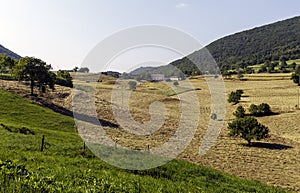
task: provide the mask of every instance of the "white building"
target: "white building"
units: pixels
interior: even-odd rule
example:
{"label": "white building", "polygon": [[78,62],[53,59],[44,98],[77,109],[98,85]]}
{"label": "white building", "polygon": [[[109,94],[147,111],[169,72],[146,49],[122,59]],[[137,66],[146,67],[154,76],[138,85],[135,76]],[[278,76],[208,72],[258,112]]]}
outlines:
{"label": "white building", "polygon": [[181,78],[174,76],[170,77],[170,80],[173,81],[177,81],[181,80]]}
{"label": "white building", "polygon": [[165,78],[164,74],[151,74],[151,80],[154,81],[164,81],[165,79]]}

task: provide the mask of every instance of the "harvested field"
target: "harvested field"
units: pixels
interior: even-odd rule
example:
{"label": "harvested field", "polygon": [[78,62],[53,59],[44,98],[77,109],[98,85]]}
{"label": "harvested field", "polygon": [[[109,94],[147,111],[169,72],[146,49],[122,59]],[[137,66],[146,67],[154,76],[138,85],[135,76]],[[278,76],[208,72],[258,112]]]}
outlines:
{"label": "harvested field", "polygon": [[[193,86],[198,89],[193,90],[199,98],[200,110],[199,125],[192,141],[186,150],[180,154],[179,158],[195,163],[212,167],[231,174],[250,179],[257,180],[293,191],[300,192],[300,129],[299,125],[300,115],[300,110],[296,110],[298,87],[289,80],[289,74],[255,74],[255,75],[244,76],[248,81],[230,80],[225,80],[226,92],[227,94],[238,89],[243,89],[244,93],[240,103],[237,105],[227,104],[227,112],[225,122],[217,141],[211,149],[202,157],[199,153],[199,149],[202,139],[206,132],[208,123],[211,115],[211,98],[207,84],[203,78],[190,80]],[[155,83],[142,82],[138,83],[136,91],[132,91],[129,101],[130,112],[134,120],[140,123],[146,123],[150,120],[149,107],[153,102],[158,101],[165,104],[166,110],[166,119],[162,127],[150,134],[144,136],[140,135],[138,136],[126,131],[124,128],[114,128],[107,126],[104,127],[107,133],[121,145],[135,149],[147,149],[148,145],[152,147],[158,146],[166,142],[175,133],[179,123],[180,113],[180,101],[178,97],[167,84],[161,82]],[[233,113],[239,104],[247,108],[252,104],[259,104],[261,103],[268,103],[276,114],[271,116],[259,117],[258,121],[269,127],[271,138],[254,143],[253,147],[245,146],[246,142],[240,139],[235,139],[228,136],[227,123],[234,119]],[[111,94],[113,87],[117,90],[123,88],[128,91],[128,86],[127,81],[123,80],[119,81],[117,85],[112,84],[115,80],[108,79],[98,83],[77,82],[76,84],[81,84],[85,86],[95,86],[96,90],[95,101],[99,118],[118,125],[113,113],[113,107],[116,106],[122,110],[123,106],[115,103],[111,99]],[[71,90],[63,87],[57,87],[55,92],[49,92],[43,97],[36,97],[40,100],[71,110]],[[0,87],[28,98],[29,87],[23,84],[14,82],[0,81]],[[179,80],[182,93],[190,92],[190,90]]]}

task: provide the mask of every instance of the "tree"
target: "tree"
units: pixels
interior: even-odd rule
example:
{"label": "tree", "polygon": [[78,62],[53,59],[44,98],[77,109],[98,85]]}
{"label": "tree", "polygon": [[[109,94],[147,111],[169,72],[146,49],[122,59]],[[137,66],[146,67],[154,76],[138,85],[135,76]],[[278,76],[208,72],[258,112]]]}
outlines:
{"label": "tree", "polygon": [[237,73],[239,74],[237,76],[239,80],[243,79],[244,77],[245,76],[241,73]]}
{"label": "tree", "polygon": [[299,76],[300,78],[299,74],[293,73],[291,76],[291,81],[292,79],[294,83],[299,85],[297,86],[300,86],[300,80]]}
{"label": "tree", "polygon": [[294,83],[299,85],[297,86],[300,86],[300,65],[298,65],[295,67],[295,71],[291,76],[291,81],[292,79]]}
{"label": "tree", "polygon": [[250,113],[255,116],[261,116],[270,115],[272,112],[270,106],[266,103],[261,103],[261,104],[257,106],[258,105],[252,104],[250,105],[249,110]]}
{"label": "tree", "polygon": [[297,65],[294,61],[293,63],[288,66],[288,67],[293,69],[294,70],[295,70]]}
{"label": "tree", "polygon": [[259,73],[267,72],[267,67],[264,65],[262,65],[258,72]]}
{"label": "tree", "polygon": [[137,83],[134,81],[129,81],[128,83],[130,90],[135,90],[136,88]]}
{"label": "tree", "polygon": [[286,59],[284,58],[281,59],[281,63],[280,67],[283,69],[287,67],[288,66],[286,62]]}
{"label": "tree", "polygon": [[300,65],[298,64],[295,68],[295,74],[298,74],[299,76],[300,72]]}
{"label": "tree", "polygon": [[88,73],[89,72],[89,68],[85,67],[81,67],[78,71],[79,72]]}
{"label": "tree", "polygon": [[232,91],[229,96],[228,98],[228,102],[231,103],[237,104],[239,101],[243,93],[243,90],[240,89],[235,92]]}
{"label": "tree", "polygon": [[177,81],[176,81],[172,84],[177,87],[178,85],[179,87],[179,82]]}
{"label": "tree", "polygon": [[242,96],[244,93],[245,92],[241,89],[237,89],[236,92],[238,95]]}
{"label": "tree", "polygon": [[258,107],[259,114],[264,115],[270,115],[272,112],[270,107],[269,104],[265,103],[261,103]]}
{"label": "tree", "polygon": [[72,77],[68,71],[64,70],[59,70],[57,73],[55,83],[62,86],[71,87],[71,88],[73,87],[72,78]]}
{"label": "tree", "polygon": [[248,66],[245,70],[246,75],[247,74],[250,74],[254,73],[254,69],[253,69],[249,67]]}
{"label": "tree", "polygon": [[222,73],[222,76],[226,79],[230,79],[232,75],[232,73],[226,70],[225,69]]}
{"label": "tree", "polygon": [[15,61],[11,58],[5,54],[3,55],[1,55],[0,58],[0,67],[1,73],[3,73],[7,71],[7,68],[11,74],[12,72],[12,70],[15,64]]}
{"label": "tree", "polygon": [[251,104],[248,110],[249,110],[249,112],[253,115],[257,115],[258,113],[258,106],[254,104]]}
{"label": "tree", "polygon": [[43,61],[37,58],[31,57],[23,57],[25,58],[21,58],[14,68],[14,74],[18,80],[21,80],[30,81],[31,95],[33,95],[33,89],[36,84],[41,88],[44,86],[48,85],[51,89],[54,89],[55,74],[50,71],[52,65],[48,65]]}
{"label": "tree", "polygon": [[235,116],[237,117],[235,118],[244,118],[245,116],[245,110],[242,106],[238,106],[237,109],[233,114]]}
{"label": "tree", "polygon": [[72,71],[75,72],[77,72],[79,68],[77,67],[78,66],[74,67]]}
{"label": "tree", "polygon": [[260,140],[268,137],[269,129],[265,126],[259,123],[254,117],[248,116],[243,118],[238,118],[236,119],[232,122],[228,124],[228,128],[230,129],[229,135],[235,137],[240,137],[244,139],[248,142],[249,145],[251,145],[251,140],[255,139],[256,140]]}

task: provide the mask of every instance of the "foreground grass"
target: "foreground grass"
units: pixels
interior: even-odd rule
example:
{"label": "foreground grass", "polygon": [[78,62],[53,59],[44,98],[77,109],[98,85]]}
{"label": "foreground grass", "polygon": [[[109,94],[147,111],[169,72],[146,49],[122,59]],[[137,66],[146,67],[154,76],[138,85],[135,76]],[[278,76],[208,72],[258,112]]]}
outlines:
{"label": "foreground grass", "polygon": [[[205,167],[195,165],[187,162],[176,160],[158,168],[142,171],[130,171],[112,167],[99,159],[94,157],[89,151],[84,149],[82,140],[75,131],[73,119],[53,112],[18,96],[0,90],[0,122],[7,127],[0,126],[1,141],[0,146],[0,180],[0,192],[286,192],[260,183],[260,182],[245,180]],[[40,151],[41,139],[44,134],[47,147],[43,152]],[[17,128],[25,127],[30,130],[33,134],[19,133]],[[12,128],[11,132],[6,128]]]}

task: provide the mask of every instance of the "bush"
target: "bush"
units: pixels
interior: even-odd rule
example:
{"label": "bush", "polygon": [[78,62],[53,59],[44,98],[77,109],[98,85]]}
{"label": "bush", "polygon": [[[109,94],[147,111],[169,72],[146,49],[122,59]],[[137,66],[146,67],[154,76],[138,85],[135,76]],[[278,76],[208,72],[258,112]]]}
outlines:
{"label": "bush", "polygon": [[231,103],[237,104],[239,101],[243,93],[244,93],[243,90],[239,89],[237,90],[235,91],[237,92],[234,92],[232,91],[229,96],[228,98],[228,102]]}
{"label": "bush", "polygon": [[269,129],[265,126],[259,123],[254,117],[248,116],[249,117],[239,118],[235,119],[233,122],[228,124],[228,128],[230,129],[229,135],[235,137],[240,137],[244,139],[248,142],[249,145],[251,145],[251,140],[255,139],[256,140],[260,140],[268,137]]}
{"label": "bush", "polygon": [[249,110],[250,114],[254,115],[255,116],[266,116],[272,114],[272,112],[269,105],[266,103],[261,103],[261,104],[257,106],[258,105],[252,104],[250,105]]}
{"label": "bush", "polygon": [[240,95],[241,97],[243,93],[244,95],[244,91],[242,89],[238,89],[237,91],[236,89],[236,93]]}
{"label": "bush", "polygon": [[249,110],[250,114],[255,115],[259,114],[258,113],[258,106],[254,104],[251,104],[248,110]]}
{"label": "bush", "polygon": [[238,106],[237,110],[233,113],[234,115],[235,116],[237,117],[235,118],[244,118],[245,116],[245,110],[242,106]]}
{"label": "bush", "polygon": [[73,86],[72,77],[68,71],[64,70],[59,70],[57,73],[56,79],[55,80],[55,84],[72,88]]}
{"label": "bush", "polygon": [[130,90],[135,90],[136,88],[137,83],[134,81],[129,81],[128,83]]}
{"label": "bush", "polygon": [[265,115],[270,115],[272,112],[269,105],[265,103],[263,103],[259,105],[258,108],[260,114]]}
{"label": "bush", "polygon": [[179,86],[179,85],[178,81],[176,81],[172,84],[175,86]]}

